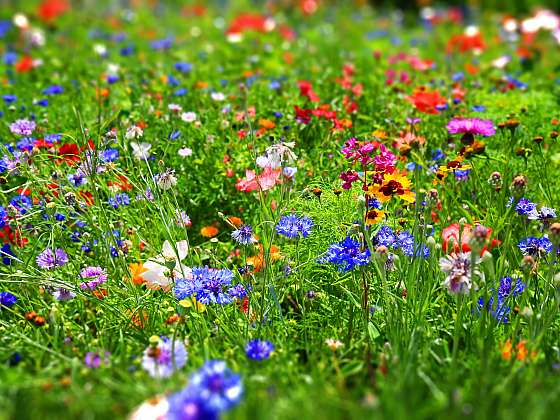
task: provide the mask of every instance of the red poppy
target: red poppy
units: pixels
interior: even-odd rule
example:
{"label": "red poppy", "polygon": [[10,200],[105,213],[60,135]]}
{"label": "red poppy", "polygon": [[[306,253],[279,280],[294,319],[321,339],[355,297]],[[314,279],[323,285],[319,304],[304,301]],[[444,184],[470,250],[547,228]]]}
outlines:
{"label": "red poppy", "polygon": [[430,91],[423,88],[419,88],[414,91],[413,95],[407,97],[406,100],[413,104],[419,111],[424,113],[431,114],[438,114],[437,106],[442,106],[446,104],[446,99],[440,95],[438,91]]}
{"label": "red poppy", "polygon": [[[469,244],[472,237],[472,232],[475,226],[468,224],[463,225],[463,230],[461,233],[459,223],[454,223],[443,229],[442,234],[443,243],[442,247],[444,252],[467,252],[471,251]],[[501,241],[491,237],[492,235],[492,228],[487,228],[486,240],[485,244],[480,252],[481,256],[487,249],[490,250],[501,244]]]}
{"label": "red poppy", "polygon": [[77,145],[73,143],[65,143],[67,144],[60,145],[58,149],[58,155],[57,164],[65,163],[69,166],[74,166],[75,163],[80,161],[81,159],[79,155],[80,151]]}
{"label": "red poppy", "polygon": [[24,73],[29,71],[33,69],[33,58],[30,56],[24,56],[15,64],[15,68],[16,72],[20,73]]}
{"label": "red poppy", "polygon": [[117,175],[117,177],[118,181],[108,181],[107,184],[109,186],[113,186],[117,187],[122,191],[132,190],[133,186],[128,182],[128,178],[126,176],[122,175]]}
{"label": "red poppy", "polygon": [[300,90],[300,95],[303,96],[307,97],[311,102],[319,102],[320,100],[319,96],[313,91],[311,82],[307,81],[298,81],[298,86]]}
{"label": "red poppy", "polygon": [[304,109],[300,108],[296,105],[294,107],[296,114],[296,120],[304,124],[308,124],[310,122],[312,115],[312,110]]}
{"label": "red poppy", "polygon": [[239,34],[246,31],[267,32],[271,31],[275,25],[273,20],[262,15],[256,14],[242,14],[237,16],[226,31],[226,34],[230,35],[235,34]]}
{"label": "red poppy", "polygon": [[10,243],[18,246],[19,247],[24,247],[28,243],[28,239],[22,237],[20,231],[13,231],[10,226],[6,225],[0,229],[0,239],[5,243]]}
{"label": "red poppy", "polygon": [[69,5],[67,1],[63,0],[43,0],[39,5],[37,9],[37,14],[43,21],[47,22],[51,22],[59,16],[63,14],[69,9]]}
{"label": "red poppy", "polygon": [[83,198],[86,204],[86,205],[90,206],[94,204],[94,199],[92,194],[88,191],[80,191],[79,194],[81,198]]}
{"label": "red poppy", "polygon": [[464,53],[470,51],[481,51],[485,49],[486,45],[482,36],[479,32],[472,34],[458,34],[451,37],[447,45],[447,53],[458,52]]}

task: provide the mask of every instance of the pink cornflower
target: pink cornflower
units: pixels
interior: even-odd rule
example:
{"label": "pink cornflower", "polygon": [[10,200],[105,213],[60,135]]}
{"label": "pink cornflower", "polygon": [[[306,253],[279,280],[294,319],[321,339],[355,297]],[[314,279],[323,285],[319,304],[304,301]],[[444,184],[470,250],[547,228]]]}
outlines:
{"label": "pink cornflower", "polygon": [[80,273],[80,277],[84,280],[80,285],[81,288],[85,290],[86,289],[94,290],[101,284],[107,281],[108,276],[104,269],[100,267],[94,267],[90,266],[82,269]]}
{"label": "pink cornflower", "polygon": [[474,135],[479,135],[487,137],[494,135],[496,131],[491,120],[484,120],[476,118],[455,118],[447,123],[447,129],[450,134],[463,134],[463,137],[473,138]]}

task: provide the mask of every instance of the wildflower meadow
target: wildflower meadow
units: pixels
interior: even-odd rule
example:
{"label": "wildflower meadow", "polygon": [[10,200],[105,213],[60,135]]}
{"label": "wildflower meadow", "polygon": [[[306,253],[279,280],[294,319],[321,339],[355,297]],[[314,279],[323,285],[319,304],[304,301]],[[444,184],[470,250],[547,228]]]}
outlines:
{"label": "wildflower meadow", "polygon": [[300,0],[128,1],[27,0],[1,3],[0,21],[0,419],[119,419],[142,420],[274,419],[555,419],[560,411],[560,139],[560,18],[557,1],[542,8],[530,1],[417,2]]}

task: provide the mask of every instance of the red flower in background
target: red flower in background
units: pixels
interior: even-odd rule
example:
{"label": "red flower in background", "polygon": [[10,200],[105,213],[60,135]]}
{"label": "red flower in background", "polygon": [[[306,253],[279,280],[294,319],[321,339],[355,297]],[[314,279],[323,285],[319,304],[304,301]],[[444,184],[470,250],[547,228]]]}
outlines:
{"label": "red flower in background", "polygon": [[16,72],[21,73],[29,72],[29,71],[33,69],[33,58],[30,56],[24,56],[15,64],[15,68]]}
{"label": "red flower in background", "polygon": [[307,97],[311,102],[319,102],[320,100],[319,96],[313,91],[312,87],[311,82],[307,81],[298,81],[298,86],[300,90],[300,95],[303,96]]}
{"label": "red flower in background", "polygon": [[247,31],[266,32],[270,32],[275,28],[275,24],[274,20],[268,17],[262,15],[256,14],[240,14],[235,18],[226,31],[227,35],[239,34]]}
{"label": "red flower in background", "polygon": [[58,155],[57,164],[65,163],[69,166],[74,166],[75,163],[80,161],[81,159],[79,155],[80,154],[80,150],[76,144],[72,143],[67,143],[62,145],[58,149]]}
{"label": "red flower in background", "polygon": [[471,33],[465,34],[459,34],[452,36],[448,42],[446,49],[447,53],[458,52],[464,53],[470,51],[481,51],[485,49],[486,45],[484,40],[481,35],[479,31]]}
{"label": "red flower in background", "polygon": [[424,113],[431,114],[436,114],[439,112],[436,107],[438,106],[442,106],[446,104],[446,99],[440,95],[438,91],[430,91],[424,88],[419,88],[414,91],[413,95],[407,97],[406,100],[413,104],[419,111]]}
{"label": "red flower in background", "polygon": [[[443,242],[442,247],[444,252],[467,252],[471,251],[469,243],[473,237],[473,231],[476,227],[469,224],[463,225],[463,229],[461,233],[459,223],[454,223],[443,229],[442,234],[442,238]],[[480,252],[481,256],[487,249],[490,250],[502,243],[498,240],[492,237],[492,229],[485,226],[486,232],[486,242]]]}
{"label": "red flower in background", "polygon": [[69,8],[69,3],[65,0],[43,0],[39,5],[37,9],[37,14],[43,21],[47,22],[51,22],[59,16],[65,13]]}

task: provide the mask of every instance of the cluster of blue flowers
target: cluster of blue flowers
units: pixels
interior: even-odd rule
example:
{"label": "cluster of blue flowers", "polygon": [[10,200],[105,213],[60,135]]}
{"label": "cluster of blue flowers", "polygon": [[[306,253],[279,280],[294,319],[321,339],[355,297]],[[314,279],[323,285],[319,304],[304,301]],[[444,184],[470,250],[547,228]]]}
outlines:
{"label": "cluster of blue flowers", "polygon": [[343,241],[331,244],[328,249],[326,255],[319,260],[320,263],[328,263],[337,264],[339,271],[347,271],[351,270],[357,266],[363,266],[368,264],[370,255],[369,248],[362,251],[359,242],[347,236]]}
{"label": "cluster of blue flowers", "polygon": [[545,236],[539,238],[535,237],[528,237],[524,239],[519,242],[518,247],[524,255],[537,256],[544,256],[552,251],[553,245],[551,241]]}
{"label": "cluster of blue flowers", "polygon": [[231,287],[231,283],[234,276],[233,272],[227,269],[217,269],[211,268],[207,267],[196,267],[192,269],[192,278],[187,278],[177,279],[175,283],[174,292],[175,297],[180,300],[193,296],[201,303],[206,304],[210,303],[223,305],[231,303],[234,298],[242,298],[246,296],[247,292],[244,286],[239,283]]}
{"label": "cluster of blue flowers", "polygon": [[381,227],[373,239],[374,245],[379,246],[379,245],[384,246],[391,250],[396,250],[400,249],[404,255],[411,257],[416,256],[423,256],[424,258],[428,258],[430,254],[430,249],[425,245],[416,243],[412,234],[408,231],[404,231],[396,235],[389,226],[381,226]]}
{"label": "cluster of blue flowers", "polygon": [[514,283],[511,277],[508,276],[501,279],[499,285],[497,292],[495,290],[491,290],[491,295],[486,305],[483,297],[480,297],[478,301],[479,309],[486,307],[487,311],[500,323],[504,324],[508,323],[508,315],[511,311],[511,307],[510,305],[512,298],[521,294],[526,289],[526,285],[519,277]]}
{"label": "cluster of blue flowers", "polygon": [[[526,198],[520,198],[515,206],[515,211],[520,215],[524,215],[530,220],[538,220],[544,222],[556,218],[556,210],[553,208],[542,206],[539,208],[538,204],[535,203]],[[511,199],[510,205],[513,205],[513,200]]]}
{"label": "cluster of blue flowers", "polygon": [[243,395],[243,384],[240,376],[229,369],[224,361],[218,360],[212,360],[206,362],[199,370],[190,376],[188,386],[184,389],[168,398],[169,408],[165,417],[170,420],[218,419],[221,413],[232,408],[239,403]]}
{"label": "cluster of blue flowers", "polygon": [[118,209],[121,206],[126,206],[130,205],[130,199],[127,193],[119,193],[114,196],[115,197],[110,197],[108,200],[109,205],[111,205],[114,209]]}
{"label": "cluster of blue flowers", "polygon": [[300,217],[295,214],[283,215],[276,226],[276,232],[281,235],[285,236],[292,239],[294,238],[305,237],[309,236],[314,225],[313,221],[309,217],[305,216]]}

